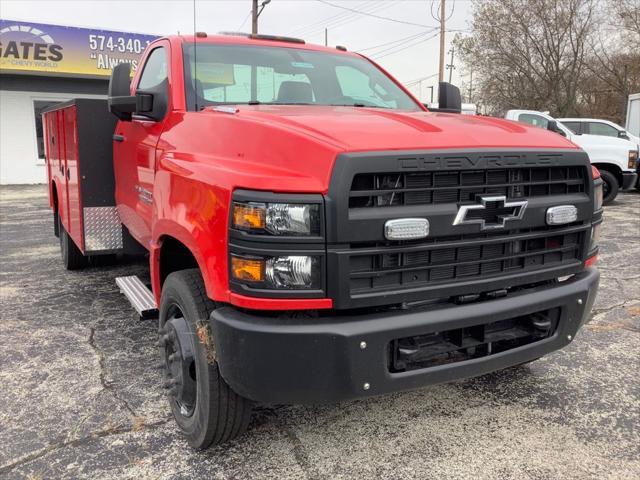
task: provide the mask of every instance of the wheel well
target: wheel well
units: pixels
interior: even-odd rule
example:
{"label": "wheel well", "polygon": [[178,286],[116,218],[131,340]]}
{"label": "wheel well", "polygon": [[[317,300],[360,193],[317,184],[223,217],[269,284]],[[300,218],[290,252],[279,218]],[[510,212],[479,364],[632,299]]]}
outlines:
{"label": "wheel well", "polygon": [[176,271],[193,268],[200,268],[196,259],[189,249],[184,244],[172,237],[163,237],[160,253],[160,263],[159,267],[160,279],[160,285],[162,285],[169,274]]}
{"label": "wheel well", "polygon": [[616,178],[620,186],[622,183],[622,171],[620,167],[614,164],[608,163],[594,163],[593,165],[597,167],[600,170],[604,170],[609,172],[613,174]]}

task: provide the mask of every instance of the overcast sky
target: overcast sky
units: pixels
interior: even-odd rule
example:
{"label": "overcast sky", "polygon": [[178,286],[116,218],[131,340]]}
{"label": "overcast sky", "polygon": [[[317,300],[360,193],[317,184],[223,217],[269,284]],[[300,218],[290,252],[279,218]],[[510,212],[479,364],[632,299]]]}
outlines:
{"label": "overcast sky", "polygon": [[[436,16],[439,1],[425,0],[271,0],[260,17],[260,33],[286,35],[304,38],[309,43],[324,44],[324,28],[328,28],[329,45],[344,45],[349,49],[369,55],[404,83],[409,83],[423,77],[437,75],[422,82],[422,99],[428,102],[430,94],[428,86],[437,84],[438,60],[438,24],[431,14],[431,9]],[[193,0],[66,0],[58,1],[0,0],[0,16],[4,19],[11,19],[162,35],[193,32]],[[251,25],[250,15],[251,0],[196,0],[196,30],[211,33],[223,31],[250,31]],[[456,31],[468,29],[471,18],[471,2],[467,0],[447,0],[447,12],[451,15],[447,23],[447,52]],[[453,72],[453,83],[460,85],[464,73],[459,68]],[[420,92],[419,84],[408,85],[417,96]]]}

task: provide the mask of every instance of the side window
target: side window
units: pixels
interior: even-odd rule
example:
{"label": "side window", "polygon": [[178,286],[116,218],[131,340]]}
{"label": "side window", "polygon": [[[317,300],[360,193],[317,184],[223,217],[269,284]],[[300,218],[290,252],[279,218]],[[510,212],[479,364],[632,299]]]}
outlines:
{"label": "side window", "polygon": [[161,47],[154,49],[148,57],[143,69],[137,88],[140,89],[147,89],[155,87],[168,77],[168,66],[166,53],[164,48]]}
{"label": "side window", "polygon": [[544,117],[534,114],[524,113],[519,115],[518,120],[521,122],[527,123],[537,127],[547,129],[548,125],[548,120]]}
{"label": "side window", "polygon": [[594,135],[607,136],[614,137],[618,137],[618,130],[611,126],[603,123],[597,122],[588,122],[587,127],[588,125],[587,133]]}
{"label": "side window", "polygon": [[568,122],[564,122],[561,123],[575,134],[580,134],[580,126],[581,128],[580,122]]}

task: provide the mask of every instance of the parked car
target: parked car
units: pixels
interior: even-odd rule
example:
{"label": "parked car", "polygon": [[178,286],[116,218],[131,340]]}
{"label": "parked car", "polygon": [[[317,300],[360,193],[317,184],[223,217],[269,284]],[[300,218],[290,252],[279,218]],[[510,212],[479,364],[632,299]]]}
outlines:
{"label": "parked car", "polygon": [[632,134],[622,127],[615,123],[607,120],[586,118],[560,118],[559,121],[577,135],[586,134],[626,139],[640,146],[640,137]]}
{"label": "parked car", "polygon": [[638,145],[624,138],[584,134],[576,134],[562,123],[551,117],[548,113],[530,110],[509,110],[505,116],[506,119],[522,122],[553,131],[565,137],[583,149],[588,155],[592,164],[600,170],[604,185],[604,205],[610,204],[615,198],[620,190],[625,190],[635,187],[638,176],[636,169],[636,164],[638,157]]}

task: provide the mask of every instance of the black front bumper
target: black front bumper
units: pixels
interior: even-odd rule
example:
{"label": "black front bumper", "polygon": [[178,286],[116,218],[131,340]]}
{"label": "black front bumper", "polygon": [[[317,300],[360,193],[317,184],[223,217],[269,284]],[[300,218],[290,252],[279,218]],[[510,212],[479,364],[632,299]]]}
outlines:
{"label": "black front bumper", "polygon": [[[567,345],[587,319],[595,298],[599,279],[598,270],[591,268],[562,283],[520,291],[503,298],[463,305],[449,305],[443,308],[315,318],[274,318],[247,314],[230,307],[219,308],[212,313],[211,321],[221,374],[230,386],[242,396],[265,403],[322,403],[382,394],[480,375],[534,359]],[[482,324],[529,314],[551,308],[559,308],[560,314],[557,328],[551,336],[533,343],[491,355],[443,365],[392,374],[389,368],[389,346],[392,341],[401,338]]]}
{"label": "black front bumper", "polygon": [[639,175],[635,172],[627,171],[623,171],[622,174],[622,180],[621,189],[624,190],[630,189],[635,187]]}

